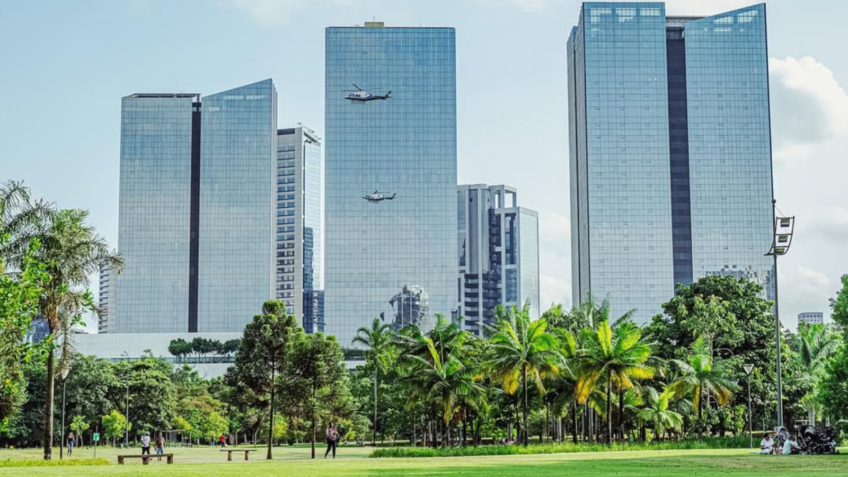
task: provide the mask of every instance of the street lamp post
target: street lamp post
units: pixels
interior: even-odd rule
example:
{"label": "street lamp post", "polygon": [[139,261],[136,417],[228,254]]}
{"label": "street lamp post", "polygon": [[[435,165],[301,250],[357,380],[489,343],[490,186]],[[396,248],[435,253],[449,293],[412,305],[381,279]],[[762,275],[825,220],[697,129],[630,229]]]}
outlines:
{"label": "street lamp post", "polygon": [[62,371],[61,375],[63,387],[62,398],[62,417],[61,421],[60,442],[60,460],[63,459],[63,452],[65,441],[65,434],[64,430],[65,422],[65,416],[66,392],[65,394],[66,386],[66,379],[71,368],[67,367]]}
{"label": "street lamp post", "polygon": [[125,443],[125,447],[128,447],[129,420],[129,385],[128,383],[124,386],[126,386],[126,420]]}
{"label": "street lamp post", "polygon": [[751,373],[754,367],[752,364],[744,364],[743,367],[747,377],[748,387],[748,410],[749,432],[749,447],[753,448],[752,426],[753,420],[752,410],[751,393]]}

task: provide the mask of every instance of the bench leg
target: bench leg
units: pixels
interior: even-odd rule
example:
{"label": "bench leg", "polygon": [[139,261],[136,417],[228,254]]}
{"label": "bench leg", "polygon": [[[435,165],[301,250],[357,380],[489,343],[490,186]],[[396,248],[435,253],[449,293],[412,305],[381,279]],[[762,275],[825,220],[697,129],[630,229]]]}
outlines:
{"label": "bench leg", "polygon": [[228,461],[232,461],[232,452],[228,452]]}
{"label": "bench leg", "polygon": [[169,464],[173,464],[173,455],[167,457],[167,463]]}
{"label": "bench leg", "polygon": [[149,465],[149,458],[142,457],[143,465]]}
{"label": "bench leg", "polygon": [[245,461],[248,461],[249,459],[249,452],[245,452]]}
{"label": "bench leg", "polygon": [[123,465],[124,464],[124,460],[123,457],[119,456],[118,459],[118,463],[119,465]]}

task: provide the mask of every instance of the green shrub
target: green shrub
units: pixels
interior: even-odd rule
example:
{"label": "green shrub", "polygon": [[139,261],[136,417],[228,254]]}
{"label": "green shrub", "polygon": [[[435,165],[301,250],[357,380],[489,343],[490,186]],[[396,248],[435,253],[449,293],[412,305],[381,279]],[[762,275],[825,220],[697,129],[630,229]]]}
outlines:
{"label": "green shrub", "polygon": [[532,454],[574,453],[583,452],[611,452],[661,450],[685,450],[747,448],[749,443],[748,437],[738,437],[734,438],[711,438],[699,440],[689,440],[646,443],[614,443],[610,446],[603,444],[537,444],[526,447],[519,445],[510,445],[476,446],[460,448],[427,448],[409,447],[387,448],[378,449],[372,452],[370,457],[375,458],[453,457],[499,455]]}
{"label": "green shrub", "polygon": [[0,468],[7,467],[43,467],[66,466],[81,466],[104,465],[109,465],[109,462],[103,458],[98,458],[96,459],[64,459],[60,460],[56,459],[48,461],[37,459],[10,459],[0,460]]}

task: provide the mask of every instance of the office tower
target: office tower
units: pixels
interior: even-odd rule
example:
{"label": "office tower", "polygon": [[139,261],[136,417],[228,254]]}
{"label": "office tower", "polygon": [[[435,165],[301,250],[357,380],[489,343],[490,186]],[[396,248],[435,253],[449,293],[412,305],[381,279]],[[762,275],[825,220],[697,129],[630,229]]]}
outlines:
{"label": "office tower", "polygon": [[321,194],[321,143],[315,132],[303,127],[277,130],[276,213],[276,298],[285,302],[287,312],[296,316],[307,332],[321,331],[316,328],[319,322],[323,325],[322,306],[318,306],[318,291],[322,289],[321,278],[322,250],[321,245],[321,219],[322,215]]}
{"label": "office tower", "polygon": [[276,92],[271,79],[201,98],[199,94],[133,94],[122,99],[120,196],[118,248],[126,263],[123,273],[112,276],[109,321],[115,333],[181,333],[240,332],[260,309],[263,302],[273,297],[273,190],[276,156]]}
{"label": "office tower", "polygon": [[824,314],[821,312],[805,312],[798,314],[798,321],[799,327],[801,324],[812,325],[819,325],[824,324]]}
{"label": "office tower", "polygon": [[497,305],[522,307],[529,302],[531,319],[540,317],[538,231],[538,215],[535,211],[518,206],[517,189],[507,186],[478,184],[474,185],[459,185],[457,191],[458,223],[460,315],[465,317],[465,329],[478,334],[483,324],[492,325]]}
{"label": "office tower", "polygon": [[409,294],[427,298],[427,317],[419,306],[416,318],[424,328],[435,321],[435,313],[450,317],[456,307],[456,96],[455,31],[451,28],[387,28],[376,22],[360,27],[334,27],[326,29],[326,106],[325,175],[326,237],[325,320],[327,333],[336,335],[343,346],[350,346],[357,329],[368,325],[376,316],[392,322],[411,303]]}
{"label": "office tower", "polygon": [[[110,304],[113,302],[109,299],[110,291],[110,278],[111,270],[103,264],[100,268],[98,310],[97,316],[98,320],[98,333],[108,333],[110,330],[109,324],[110,308]],[[115,325],[113,321],[111,325]]]}
{"label": "office tower", "polygon": [[636,308],[636,321],[647,322],[673,294],[676,283],[686,284],[708,275],[728,275],[748,278],[764,286],[766,298],[775,299],[774,260],[764,256],[773,241],[772,171],[765,5],[758,5],[708,17],[666,17],[664,3],[584,3],[579,20],[568,41],[568,78],[571,196],[573,298],[578,303],[590,294],[599,300],[609,295],[615,316]]}

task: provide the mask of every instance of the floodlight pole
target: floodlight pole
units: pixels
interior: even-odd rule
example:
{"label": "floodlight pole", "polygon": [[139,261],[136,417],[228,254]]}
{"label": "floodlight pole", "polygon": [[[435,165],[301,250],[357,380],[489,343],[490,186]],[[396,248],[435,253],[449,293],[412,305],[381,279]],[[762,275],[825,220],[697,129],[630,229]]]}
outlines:
{"label": "floodlight pole", "polygon": [[749,432],[749,447],[753,450],[753,437],[752,430],[753,416],[752,412],[751,389],[751,373],[753,369],[753,365],[749,364],[745,364],[743,368],[746,373],[747,378],[748,390],[748,410]]}
{"label": "floodlight pole", "polygon": [[[777,426],[782,428],[783,424],[782,384],[781,355],[781,326],[779,316],[778,269],[777,268],[777,254],[775,249],[773,257],[774,263],[775,299],[775,329],[776,351],[776,366],[777,406]],[[777,233],[777,219],[776,200],[773,198],[773,229],[775,238]]]}

